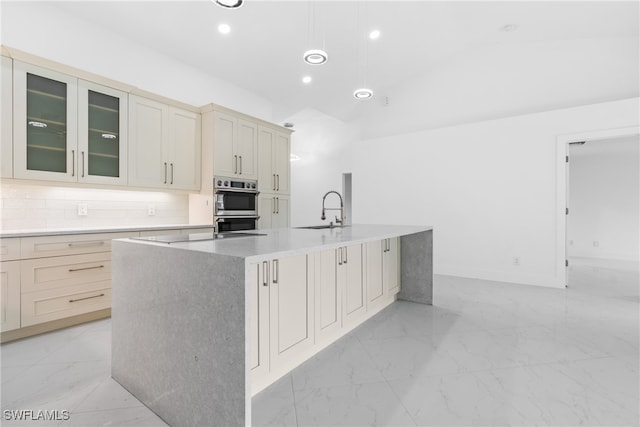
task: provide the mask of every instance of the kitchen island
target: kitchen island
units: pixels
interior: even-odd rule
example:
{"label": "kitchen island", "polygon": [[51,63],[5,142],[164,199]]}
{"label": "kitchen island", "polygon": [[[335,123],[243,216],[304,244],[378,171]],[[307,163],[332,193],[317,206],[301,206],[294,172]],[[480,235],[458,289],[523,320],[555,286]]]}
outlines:
{"label": "kitchen island", "polygon": [[251,425],[251,396],[397,299],[432,304],[432,229],[428,226],[353,225],[326,229],[289,229],[257,230],[256,234],[218,239],[196,236],[197,240],[170,244],[129,239],[115,240],[112,247],[112,377],[170,425]]}

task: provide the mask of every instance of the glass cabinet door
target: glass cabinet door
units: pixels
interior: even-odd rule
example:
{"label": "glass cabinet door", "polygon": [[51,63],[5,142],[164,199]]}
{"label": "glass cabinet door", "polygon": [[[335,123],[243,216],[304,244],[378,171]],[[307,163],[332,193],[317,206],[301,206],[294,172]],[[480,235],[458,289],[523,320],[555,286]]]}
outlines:
{"label": "glass cabinet door", "polygon": [[79,142],[78,146],[80,154],[79,163],[79,181],[118,184],[126,184],[126,158],[127,101],[127,94],[116,90],[80,80],[79,85]]}
{"label": "glass cabinet door", "polygon": [[76,181],[76,171],[77,83],[77,79],[69,76],[15,61],[14,69],[14,173],[16,178],[41,179],[64,181]]}

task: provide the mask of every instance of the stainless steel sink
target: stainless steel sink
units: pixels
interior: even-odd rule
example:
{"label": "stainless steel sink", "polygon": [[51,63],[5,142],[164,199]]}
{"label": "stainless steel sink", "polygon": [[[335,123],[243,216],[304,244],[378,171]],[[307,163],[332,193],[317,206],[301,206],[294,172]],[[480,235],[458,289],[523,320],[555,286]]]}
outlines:
{"label": "stainless steel sink", "polygon": [[298,229],[326,229],[339,228],[343,228],[343,226],[340,226],[325,224],[323,225],[317,225],[309,226],[295,227]]}

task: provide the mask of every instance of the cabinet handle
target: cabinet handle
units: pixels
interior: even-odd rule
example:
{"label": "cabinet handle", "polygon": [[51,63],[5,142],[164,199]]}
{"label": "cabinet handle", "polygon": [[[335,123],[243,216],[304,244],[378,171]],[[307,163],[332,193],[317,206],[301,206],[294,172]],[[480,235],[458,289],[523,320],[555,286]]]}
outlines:
{"label": "cabinet handle", "polygon": [[342,247],[341,247],[339,248],[338,249],[338,264],[339,266],[343,264],[343,258]]}
{"label": "cabinet handle", "polygon": [[275,197],[272,197],[272,214],[275,214],[276,213],[275,206]]}
{"label": "cabinet handle", "polygon": [[172,163],[170,163],[171,171],[171,175],[170,184],[172,184],[173,186],[174,180],[174,164]]}
{"label": "cabinet handle", "polygon": [[239,174],[242,174],[243,170],[242,163],[242,156],[239,156]]}
{"label": "cabinet handle", "polygon": [[104,293],[100,293],[102,294],[87,297],[75,299],[71,299],[70,298],[69,303],[71,303],[84,300],[101,297],[106,295]]}
{"label": "cabinet handle", "polygon": [[276,205],[277,207],[276,214],[279,214],[279,199],[280,198],[276,197]]}
{"label": "cabinet handle", "polygon": [[75,176],[75,150],[72,150],[72,177]]}
{"label": "cabinet handle", "polygon": [[273,283],[278,283],[279,269],[278,260],[273,260]]}
{"label": "cabinet handle", "polygon": [[276,174],[273,174],[273,191],[276,191]]}
{"label": "cabinet handle", "polygon": [[347,256],[348,250],[347,252],[347,247],[344,247],[344,259],[343,263],[346,264],[347,264]]}
{"label": "cabinet handle", "polygon": [[85,155],[84,151],[81,151],[82,167],[81,177],[84,177],[85,175],[85,164],[84,166],[85,159]]}
{"label": "cabinet handle", "polygon": [[263,286],[268,286],[269,278],[268,279],[269,276],[268,261],[263,261]]}
{"label": "cabinet handle", "polygon": [[100,266],[87,267],[83,268],[71,269],[67,270],[70,272],[74,272],[88,270],[96,269],[100,269],[106,267],[103,265],[98,265]]}
{"label": "cabinet handle", "polygon": [[276,174],[277,183],[276,188],[277,191],[279,191],[279,174]]}
{"label": "cabinet handle", "polygon": [[238,168],[238,156],[236,155],[234,155],[234,174],[237,174]]}
{"label": "cabinet handle", "polygon": [[167,184],[167,162],[164,162],[164,184]]}
{"label": "cabinet handle", "polygon": [[106,243],[103,241],[92,241],[90,242],[73,242],[68,244],[68,247],[83,247],[98,246],[102,246]]}

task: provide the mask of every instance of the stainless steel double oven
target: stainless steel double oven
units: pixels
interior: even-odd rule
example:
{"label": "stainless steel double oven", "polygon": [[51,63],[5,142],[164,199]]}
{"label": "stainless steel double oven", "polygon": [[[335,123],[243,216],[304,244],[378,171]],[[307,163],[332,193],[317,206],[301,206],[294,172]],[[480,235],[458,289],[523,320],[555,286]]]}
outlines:
{"label": "stainless steel double oven", "polygon": [[220,177],[214,177],[214,223],[218,232],[249,230],[253,230],[257,228],[258,213],[258,186],[256,180]]}

